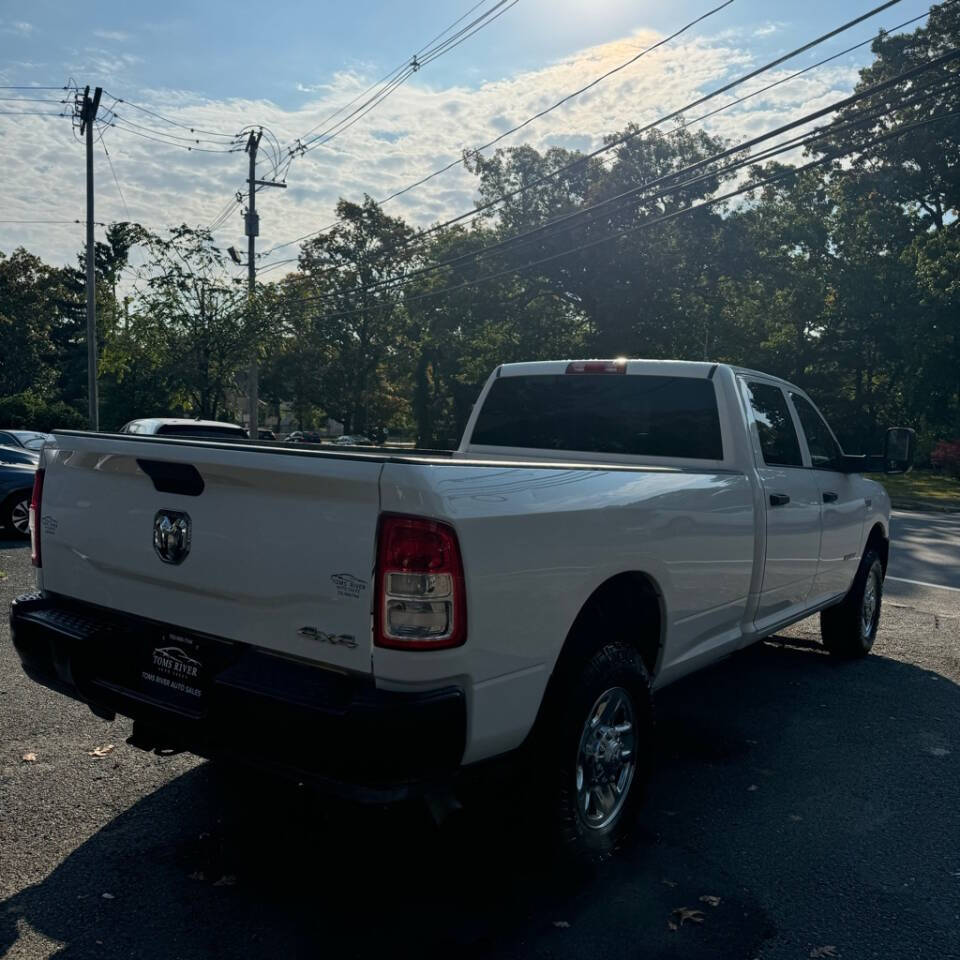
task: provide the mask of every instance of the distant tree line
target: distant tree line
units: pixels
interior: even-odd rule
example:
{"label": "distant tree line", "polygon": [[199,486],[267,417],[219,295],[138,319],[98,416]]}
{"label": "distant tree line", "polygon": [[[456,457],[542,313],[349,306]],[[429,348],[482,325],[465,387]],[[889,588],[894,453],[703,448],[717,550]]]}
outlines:
{"label": "distant tree line", "polygon": [[[332,416],[354,434],[386,427],[434,447],[458,437],[486,375],[500,362],[581,356],[669,357],[733,362],[783,376],[809,389],[851,452],[875,443],[886,424],[908,424],[919,430],[924,458],[941,442],[960,440],[960,80],[956,61],[850,106],[792,169],[773,162],[733,172],[711,159],[729,145],[683,125],[667,133],[630,129],[606,162],[556,147],[542,153],[524,145],[466,161],[477,182],[477,217],[443,230],[419,231],[370,200],[337,205],[338,225],[301,245],[297,269],[274,283],[261,283],[254,303],[228,274],[222,253],[206,232],[180,227],[161,238],[133,224],[113,224],[96,250],[102,425],[111,429],[134,417],[185,413],[210,418],[237,418],[240,377],[253,344],[259,352],[268,423],[288,404],[301,428]],[[83,426],[86,390],[83,257],[76,267],[55,268],[20,249],[0,258],[0,425]],[[933,7],[927,25],[910,34],[878,37],[857,89],[865,89],[960,45],[960,4]],[[675,176],[673,191],[639,191],[631,202],[611,201],[638,185]],[[761,186],[729,202],[709,203],[746,179]],[[817,157],[828,161],[813,169],[798,169]],[[700,163],[695,179],[679,173]]]}

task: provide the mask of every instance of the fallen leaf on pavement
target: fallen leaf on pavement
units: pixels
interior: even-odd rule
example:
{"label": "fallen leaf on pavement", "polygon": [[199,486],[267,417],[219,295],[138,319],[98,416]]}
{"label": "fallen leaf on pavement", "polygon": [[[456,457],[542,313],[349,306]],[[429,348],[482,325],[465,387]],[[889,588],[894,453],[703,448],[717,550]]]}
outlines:
{"label": "fallen leaf on pavement", "polygon": [[222,876],[218,880],[214,882],[213,886],[216,887],[231,886],[236,885],[237,880],[235,875],[226,874]]}
{"label": "fallen leaf on pavement", "polygon": [[673,910],[671,914],[671,918],[668,922],[668,927],[672,930],[677,930],[687,921],[700,924],[704,922],[704,915],[701,910],[685,907],[681,907]]}
{"label": "fallen leaf on pavement", "polygon": [[559,921],[554,921],[553,923],[554,927],[559,928],[565,929],[570,927],[569,922],[561,920]]}
{"label": "fallen leaf on pavement", "polygon": [[109,892],[105,892],[101,894],[102,899],[109,900],[114,900],[115,896]]}
{"label": "fallen leaf on pavement", "polygon": [[721,902],[721,898],[713,895],[702,895],[699,899],[700,901],[709,905],[712,907],[717,907]]}
{"label": "fallen leaf on pavement", "polygon": [[831,958],[838,957],[837,948],[832,945],[826,945],[824,946],[816,947],[812,949],[809,955],[814,960],[818,960],[818,958]]}
{"label": "fallen leaf on pavement", "polygon": [[27,753],[22,756],[22,761],[30,763],[37,761],[37,754],[30,752],[32,753]]}
{"label": "fallen leaf on pavement", "polygon": [[115,744],[109,744],[104,746],[95,748],[87,753],[90,757],[101,758],[106,756],[115,749]]}

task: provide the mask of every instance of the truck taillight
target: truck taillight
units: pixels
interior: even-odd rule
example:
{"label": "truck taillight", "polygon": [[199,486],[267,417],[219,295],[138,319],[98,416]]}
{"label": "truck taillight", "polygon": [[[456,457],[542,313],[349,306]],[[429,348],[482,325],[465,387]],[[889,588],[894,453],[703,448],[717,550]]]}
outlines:
{"label": "truck taillight", "polygon": [[627,362],[626,358],[618,358],[614,360],[586,361],[574,361],[568,364],[565,374],[626,374]]}
{"label": "truck taillight", "polygon": [[42,567],[41,558],[40,525],[41,505],[44,476],[44,468],[38,468],[35,473],[32,493],[29,508],[29,527],[31,542],[31,562],[36,567]]}
{"label": "truck taillight", "polygon": [[463,644],[466,639],[466,610],[464,576],[456,532],[449,525],[424,518],[386,514],[381,518],[378,546],[376,604],[376,646],[399,649],[420,650],[449,648]]}

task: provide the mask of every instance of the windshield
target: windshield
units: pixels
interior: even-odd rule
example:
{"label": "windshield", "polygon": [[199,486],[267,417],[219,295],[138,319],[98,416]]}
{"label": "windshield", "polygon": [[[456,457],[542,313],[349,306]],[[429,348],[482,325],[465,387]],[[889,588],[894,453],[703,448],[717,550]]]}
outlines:
{"label": "windshield", "polygon": [[32,431],[8,431],[8,433],[18,441],[25,448],[39,451],[43,446],[49,436],[48,434]]}

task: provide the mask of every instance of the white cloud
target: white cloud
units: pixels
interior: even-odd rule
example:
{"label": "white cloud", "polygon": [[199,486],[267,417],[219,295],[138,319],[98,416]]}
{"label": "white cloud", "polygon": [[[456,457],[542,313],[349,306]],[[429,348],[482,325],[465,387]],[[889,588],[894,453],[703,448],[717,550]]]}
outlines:
{"label": "white cloud", "polygon": [[122,42],[126,42],[133,38],[130,34],[120,31],[115,31],[98,29],[93,31],[93,35],[98,38],[109,41]]}
{"label": "white cloud", "polygon": [[28,36],[33,33],[34,27],[31,23],[23,21],[10,21],[8,22],[0,21],[0,31],[10,34],[15,34],[23,36]]}
{"label": "white cloud", "polygon": [[[337,198],[385,197],[493,137],[636,53],[656,38],[647,30],[614,42],[593,47],[545,67],[472,86],[437,88],[425,84],[423,72],[342,135],[292,162],[286,191],[264,189],[258,197],[262,250],[330,223]],[[632,122],[648,123],[755,65],[743,42],[713,38],[672,42],[499,144],[504,147],[527,143],[540,150],[556,145],[589,149],[601,144],[604,136]],[[246,180],[246,155],[190,152],[110,128],[104,136],[132,218],[158,230],[175,223],[209,224]],[[15,197],[4,199],[5,219],[72,219],[84,215],[84,151],[71,132],[69,120],[0,116],[0,164],[19,188]],[[268,101],[212,100],[186,90],[129,90],[129,98],[189,126],[232,134],[251,124],[263,124],[287,145],[362,91],[376,76],[350,71],[319,84],[301,107],[285,110]],[[853,66],[832,65],[809,73],[707,120],[704,127],[715,134],[739,141],[848,93],[857,77]],[[472,208],[475,196],[475,180],[459,166],[387,204],[386,210],[422,225]],[[52,262],[72,262],[82,241],[82,226],[0,226],[0,251],[22,244]],[[100,146],[96,155],[97,221],[128,218]],[[783,67],[685,116],[686,121],[791,72]],[[123,116],[147,127],[189,137],[189,133],[128,107],[116,107]],[[224,246],[244,240],[238,206],[216,236]],[[101,51],[87,51],[121,74],[130,61]],[[296,253],[295,245],[277,253],[273,260]],[[271,174],[265,161],[260,176]]]}
{"label": "white cloud", "polygon": [[754,29],[752,33],[753,37],[764,37],[772,35],[781,30],[786,24],[779,22],[768,21],[768,22]]}

